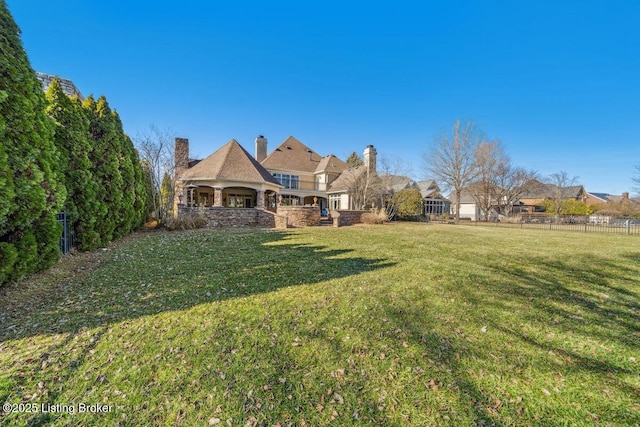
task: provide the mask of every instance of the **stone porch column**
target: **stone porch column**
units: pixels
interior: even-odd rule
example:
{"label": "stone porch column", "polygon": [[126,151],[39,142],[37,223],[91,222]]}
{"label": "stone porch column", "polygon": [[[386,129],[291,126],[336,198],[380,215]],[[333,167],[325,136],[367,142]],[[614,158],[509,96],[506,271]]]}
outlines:
{"label": "stone porch column", "polygon": [[221,207],[223,206],[222,193],[223,188],[216,187],[215,186],[214,191],[214,201],[213,206],[216,207]]}
{"label": "stone porch column", "polygon": [[256,207],[259,208],[265,208],[265,194],[264,190],[261,190],[257,191],[257,196]]}

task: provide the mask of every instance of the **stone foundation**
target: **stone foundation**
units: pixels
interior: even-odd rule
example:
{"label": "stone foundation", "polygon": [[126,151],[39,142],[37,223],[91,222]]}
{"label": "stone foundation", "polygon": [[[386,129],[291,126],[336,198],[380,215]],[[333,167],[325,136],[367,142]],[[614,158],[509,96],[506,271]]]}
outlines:
{"label": "stone foundation", "polygon": [[297,206],[279,205],[277,209],[277,214],[287,217],[288,227],[295,227],[318,226],[320,225],[321,212],[319,206]]}
{"label": "stone foundation", "polygon": [[244,208],[210,207],[205,208],[195,207],[187,207],[183,205],[178,205],[178,215],[184,215],[190,213],[196,214],[200,213],[207,218],[208,228],[260,227],[261,228],[287,228],[287,219],[285,216],[257,208]]}
{"label": "stone foundation", "polygon": [[[265,209],[253,208],[203,207],[187,207],[183,205],[178,205],[178,215],[185,215],[191,213],[204,215],[207,219],[208,228],[254,227],[284,229],[290,227],[320,226],[321,217],[320,208],[316,206],[278,206],[277,214]],[[331,216],[335,227],[347,226],[362,223],[362,215],[370,211],[342,210],[338,211],[331,211]]]}

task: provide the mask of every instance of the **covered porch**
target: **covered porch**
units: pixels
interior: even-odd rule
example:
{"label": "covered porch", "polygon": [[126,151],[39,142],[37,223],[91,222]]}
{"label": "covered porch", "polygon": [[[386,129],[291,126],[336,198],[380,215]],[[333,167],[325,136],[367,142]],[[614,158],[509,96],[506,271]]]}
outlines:
{"label": "covered porch", "polygon": [[268,184],[234,183],[186,181],[179,189],[177,196],[177,204],[188,207],[217,207],[240,208],[275,208],[279,188],[275,186]]}

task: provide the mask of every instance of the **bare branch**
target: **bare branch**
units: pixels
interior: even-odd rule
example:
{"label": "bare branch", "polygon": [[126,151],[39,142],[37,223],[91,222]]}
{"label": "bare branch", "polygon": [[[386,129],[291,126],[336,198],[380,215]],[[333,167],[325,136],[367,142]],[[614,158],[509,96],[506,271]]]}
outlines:
{"label": "bare branch", "polygon": [[455,193],[456,213],[456,220],[459,220],[460,208],[460,197],[463,189],[476,179],[478,172],[474,156],[476,146],[484,140],[483,132],[472,122],[461,123],[458,119],[450,131],[446,132],[435,138],[430,151],[423,156],[423,163],[426,177],[435,179],[447,190],[451,190]]}
{"label": "bare branch", "polygon": [[173,198],[173,186],[166,183],[167,179],[172,179],[175,169],[174,147],[173,143],[174,137],[173,132],[169,130],[161,130],[154,126],[150,126],[149,132],[139,133],[134,139],[135,144],[144,167],[149,174],[153,186],[152,191],[153,208],[157,218],[163,220],[170,211],[172,206]]}

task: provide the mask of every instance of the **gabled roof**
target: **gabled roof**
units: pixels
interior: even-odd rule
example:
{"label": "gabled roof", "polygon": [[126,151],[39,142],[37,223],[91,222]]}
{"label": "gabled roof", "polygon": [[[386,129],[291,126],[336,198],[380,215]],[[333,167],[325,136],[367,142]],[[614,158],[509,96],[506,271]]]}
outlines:
{"label": "gabled roof", "polygon": [[[558,189],[557,185],[543,183],[537,180],[531,180],[527,185],[528,189],[527,193],[521,196],[522,199],[542,199],[550,197],[554,197]],[[585,192],[583,185],[574,185],[574,186],[561,187],[561,194],[563,198],[576,198]]]}
{"label": "gabled roof", "polygon": [[335,173],[342,173],[347,167],[346,163],[341,160],[333,154],[331,154],[322,158],[315,170],[316,173],[322,172]]}
{"label": "gabled roof", "polygon": [[[563,187],[561,189],[561,193],[563,197],[567,198],[571,197],[572,198],[577,197],[585,193],[585,191],[582,185],[575,185],[577,186],[573,186]],[[552,190],[557,188],[557,187],[553,185],[551,185]]]}
{"label": "gabled roof", "polygon": [[367,169],[365,165],[361,165],[356,167],[345,169],[343,173],[334,181],[329,185],[327,192],[329,193],[344,192],[349,190],[352,186],[354,182],[366,173]]}
{"label": "gabled roof", "polygon": [[440,194],[440,189],[435,180],[425,180],[417,182],[417,185],[420,190],[422,197],[425,198],[430,197],[431,195]]}
{"label": "gabled roof", "polygon": [[609,201],[609,197],[610,197],[613,195],[606,193],[588,192],[589,195],[601,200],[604,202],[605,202]]}
{"label": "gabled roof", "polygon": [[46,92],[54,79],[58,77],[63,93],[68,96],[77,96],[80,101],[84,101],[84,97],[72,81],[68,79],[40,72],[36,72],[36,77],[41,83],[44,91]]}
{"label": "gabled roof", "polygon": [[426,180],[417,182],[417,185],[420,190],[421,194],[424,199],[440,199],[445,201],[450,202],[450,200],[441,194],[441,190],[435,180]]}
{"label": "gabled roof", "polygon": [[[496,204],[501,191],[500,187],[490,183],[483,184],[479,182],[475,182],[463,188],[460,195],[460,203],[465,204],[473,204],[477,203],[474,195],[486,194],[485,191],[490,191],[489,197],[491,202]],[[456,200],[456,195],[454,190],[448,195],[448,199],[455,203]],[[478,189],[478,194],[474,193],[474,189]]]}
{"label": "gabled roof", "polygon": [[525,184],[527,191],[520,197],[526,199],[543,199],[549,197],[550,192],[549,187],[545,184],[538,180],[532,179]]}
{"label": "gabled roof", "polygon": [[313,173],[318,167],[323,158],[291,135],[279,146],[268,155],[261,163],[265,168],[274,169],[280,169],[300,171]]}
{"label": "gabled roof", "polygon": [[640,198],[636,197],[629,197],[627,193],[622,195],[608,195],[608,199],[607,200],[608,202],[621,203],[627,201],[631,203],[640,203]]}
{"label": "gabled roof", "polygon": [[180,178],[184,180],[195,179],[203,180],[204,179],[216,180],[220,179],[237,180],[249,182],[256,182],[260,183],[265,182],[280,185],[278,181],[245,150],[235,139],[231,139],[229,142],[191,168],[186,170]]}
{"label": "gabled roof", "polygon": [[417,183],[410,178],[406,176],[396,175],[380,175],[381,180],[382,179],[385,186],[386,187],[394,192],[400,191],[404,189],[414,188],[418,188]]}

